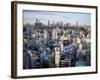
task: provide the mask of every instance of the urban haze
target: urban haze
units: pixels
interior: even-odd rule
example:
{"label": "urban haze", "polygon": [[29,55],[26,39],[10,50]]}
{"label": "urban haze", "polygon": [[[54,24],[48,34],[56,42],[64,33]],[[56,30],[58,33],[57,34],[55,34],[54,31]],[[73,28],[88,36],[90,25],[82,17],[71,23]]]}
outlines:
{"label": "urban haze", "polygon": [[58,68],[65,67],[78,67],[91,66],[91,14],[87,13],[79,13],[71,12],[67,12],[43,11],[25,10],[23,10],[23,69],[31,69],[50,68],[55,68],[60,67]]}

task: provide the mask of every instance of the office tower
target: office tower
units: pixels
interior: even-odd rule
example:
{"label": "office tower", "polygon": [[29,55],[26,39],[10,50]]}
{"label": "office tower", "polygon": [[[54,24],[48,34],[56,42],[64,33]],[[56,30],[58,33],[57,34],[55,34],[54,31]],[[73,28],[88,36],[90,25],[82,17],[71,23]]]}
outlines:
{"label": "office tower", "polygon": [[58,39],[58,33],[57,29],[53,29],[52,32],[52,39]]}
{"label": "office tower", "polygon": [[55,47],[55,67],[59,67],[60,65],[60,48],[59,47]]}
{"label": "office tower", "polygon": [[48,26],[50,26],[50,20],[48,20]]}
{"label": "office tower", "polygon": [[78,20],[76,23],[76,27],[78,27]]}

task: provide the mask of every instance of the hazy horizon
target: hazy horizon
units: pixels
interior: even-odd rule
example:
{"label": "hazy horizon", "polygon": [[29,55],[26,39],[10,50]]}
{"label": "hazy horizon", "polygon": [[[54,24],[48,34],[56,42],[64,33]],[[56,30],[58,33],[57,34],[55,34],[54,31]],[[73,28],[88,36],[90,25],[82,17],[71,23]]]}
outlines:
{"label": "hazy horizon", "polygon": [[47,25],[48,23],[48,19],[50,22],[50,24],[54,22],[56,23],[57,22],[63,22],[63,24],[66,24],[67,22],[71,24],[71,25],[75,25],[77,21],[79,26],[82,25],[92,26],[91,25],[91,14],[89,13],[83,13],[69,12],[64,12],[50,11],[43,11],[29,10],[23,10],[23,24],[28,24],[26,23],[34,24],[36,21],[36,19],[39,19],[42,23]]}

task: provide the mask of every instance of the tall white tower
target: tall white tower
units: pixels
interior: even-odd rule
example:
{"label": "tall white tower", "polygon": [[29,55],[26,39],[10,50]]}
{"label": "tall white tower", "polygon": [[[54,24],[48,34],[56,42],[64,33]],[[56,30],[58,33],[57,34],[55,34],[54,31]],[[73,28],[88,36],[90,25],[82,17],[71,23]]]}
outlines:
{"label": "tall white tower", "polygon": [[48,35],[48,33],[45,29],[44,31],[44,36],[43,34],[44,39],[47,39]]}
{"label": "tall white tower", "polygon": [[52,32],[52,39],[58,39],[58,33],[56,29],[53,29]]}
{"label": "tall white tower", "polygon": [[60,48],[59,47],[55,47],[55,67],[59,67],[60,65]]}

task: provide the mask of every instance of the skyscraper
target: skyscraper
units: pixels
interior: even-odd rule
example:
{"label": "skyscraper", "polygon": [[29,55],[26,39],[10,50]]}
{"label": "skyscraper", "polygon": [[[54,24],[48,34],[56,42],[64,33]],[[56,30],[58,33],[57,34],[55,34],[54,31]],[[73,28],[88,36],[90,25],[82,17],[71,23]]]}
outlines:
{"label": "skyscraper", "polygon": [[50,26],[50,20],[48,20],[48,26]]}
{"label": "skyscraper", "polygon": [[78,20],[76,23],[76,27],[78,27]]}

